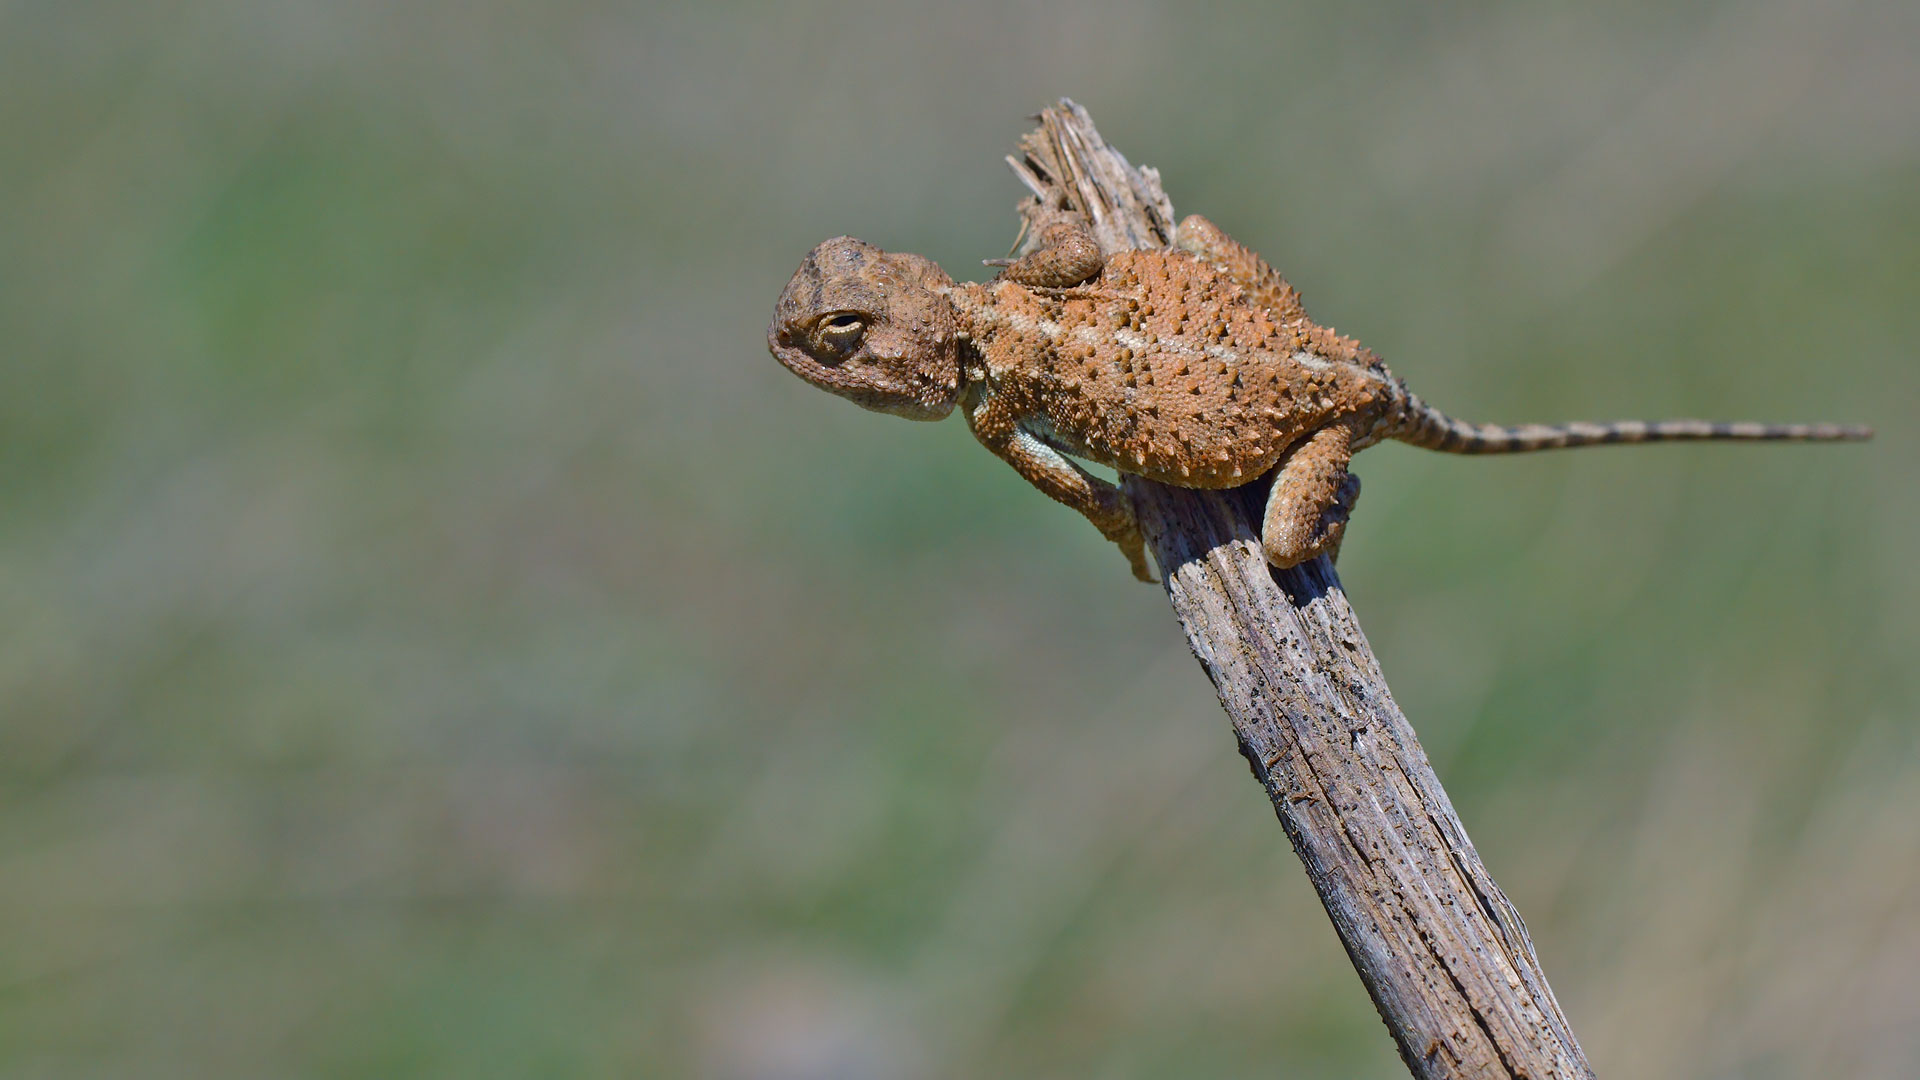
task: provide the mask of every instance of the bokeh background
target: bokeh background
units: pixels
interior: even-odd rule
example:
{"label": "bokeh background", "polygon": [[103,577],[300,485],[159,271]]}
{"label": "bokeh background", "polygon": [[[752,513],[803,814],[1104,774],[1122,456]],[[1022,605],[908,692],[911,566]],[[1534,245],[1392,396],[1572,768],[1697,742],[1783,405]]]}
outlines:
{"label": "bokeh background", "polygon": [[1341,569],[1374,645],[1488,864],[1523,912],[1575,1029],[1604,1077],[1911,1077],[1920,1073],[1920,87],[1920,6],[1883,2],[1569,5],[671,4],[216,0],[142,4],[0,3],[0,1075],[27,1077],[1396,1077],[1401,1068],[1157,590],[1131,583],[1116,552],[974,445],[961,424],[908,425],[818,394],[774,365],[762,338],[773,298],[809,246],[838,232],[933,256],[962,277],[1013,242],[1018,187],[1001,162],[1040,105],[1071,94],[1133,160],[1158,166],[1178,212],[1203,211],[1286,270],[1320,320],[1362,337],[1443,408],[1489,422],[1679,415],[1874,423],[1869,447],[1649,447],[1489,461],[1375,449]]}

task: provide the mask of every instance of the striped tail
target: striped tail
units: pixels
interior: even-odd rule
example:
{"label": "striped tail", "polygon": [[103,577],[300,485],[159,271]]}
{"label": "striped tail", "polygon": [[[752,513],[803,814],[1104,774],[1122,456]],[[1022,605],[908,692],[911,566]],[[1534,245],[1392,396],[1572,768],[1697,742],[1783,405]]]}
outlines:
{"label": "striped tail", "polygon": [[1872,438],[1872,429],[1860,426],[1825,424],[1768,424],[1749,422],[1713,422],[1696,420],[1577,422],[1554,425],[1497,426],[1475,424],[1455,419],[1427,405],[1415,395],[1407,394],[1400,420],[1389,437],[1423,448],[1458,454],[1504,454],[1593,445],[1677,441],[1858,441]]}

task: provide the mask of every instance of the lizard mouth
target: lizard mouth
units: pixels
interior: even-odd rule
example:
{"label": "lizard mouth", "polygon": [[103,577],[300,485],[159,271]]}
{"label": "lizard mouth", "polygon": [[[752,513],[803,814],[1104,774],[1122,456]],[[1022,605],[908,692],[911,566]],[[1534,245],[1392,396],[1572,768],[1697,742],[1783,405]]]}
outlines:
{"label": "lizard mouth", "polygon": [[939,380],[919,371],[896,371],[872,357],[864,347],[827,362],[789,341],[784,331],[776,326],[769,336],[769,349],[776,360],[807,383],[844,398],[868,410],[915,420],[934,421],[946,418],[957,402],[957,387],[940,384]]}
{"label": "lizard mouth", "polygon": [[768,341],[769,351],[786,368],[804,380],[823,389],[838,392],[844,380],[843,367],[852,354],[834,356],[830,364],[791,341],[787,330],[777,325],[770,330]]}

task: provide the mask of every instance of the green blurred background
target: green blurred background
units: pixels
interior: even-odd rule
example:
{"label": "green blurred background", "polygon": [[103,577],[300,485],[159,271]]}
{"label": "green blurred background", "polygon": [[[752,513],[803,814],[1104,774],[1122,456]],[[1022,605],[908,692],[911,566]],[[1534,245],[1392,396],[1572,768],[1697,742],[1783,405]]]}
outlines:
{"label": "green blurred background", "polygon": [[1656,447],[1485,461],[1376,449],[1341,569],[1386,670],[1491,869],[1521,908],[1572,1023],[1603,1077],[1920,1076],[1920,446],[1920,9],[1909,3],[1462,5],[893,4],[231,3],[0,3],[0,1074],[27,1077],[1396,1077],[1402,1070],[1157,589],[1132,584],[1117,553],[948,424],[911,426],[829,399],[778,368],[763,347],[770,304],[806,249],[836,232],[930,255],[964,278],[1010,246],[1020,190],[1001,162],[1040,105],[1071,94],[1134,161],[1159,166],[1177,211],[1206,213],[1287,271],[1319,319],[1363,338],[1439,406],[1487,422],[1672,415],[1872,423],[1868,447]]}

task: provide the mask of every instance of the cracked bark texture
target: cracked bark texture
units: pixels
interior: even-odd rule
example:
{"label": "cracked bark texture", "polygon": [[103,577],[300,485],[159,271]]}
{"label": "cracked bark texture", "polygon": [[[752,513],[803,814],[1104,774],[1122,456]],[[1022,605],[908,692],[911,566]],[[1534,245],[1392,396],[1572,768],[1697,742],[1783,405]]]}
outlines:
{"label": "cracked bark texture", "polygon": [[[1263,482],[1225,493],[1182,489],[1123,477],[1179,618],[1232,723],[1242,751],[1263,787],[1411,1074],[1418,1078],[1580,1078],[1593,1074],[1543,974],[1520,916],[1483,866],[1409,724],[1395,703],[1330,563],[1324,557],[1283,572],[1267,566],[1257,536]],[[1084,215],[1106,251],[1167,245],[1174,217],[1155,170],[1133,167],[1101,139],[1084,109],[1066,99],[1044,111],[1009,163],[1034,195],[1020,206],[1029,240],[1062,211]]]}

